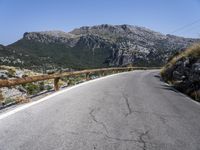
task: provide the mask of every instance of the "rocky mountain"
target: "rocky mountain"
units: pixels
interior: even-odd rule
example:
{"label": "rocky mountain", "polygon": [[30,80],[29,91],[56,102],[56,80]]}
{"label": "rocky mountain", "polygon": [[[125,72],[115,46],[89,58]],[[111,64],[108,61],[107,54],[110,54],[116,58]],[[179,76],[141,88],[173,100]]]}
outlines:
{"label": "rocky mountain", "polygon": [[199,39],[184,38],[171,35],[165,35],[143,27],[128,25],[111,25],[103,24],[105,25],[100,25],[88,27],[88,26],[75,29],[68,33],[61,31],[30,32],[24,34],[23,38],[8,46],[0,46],[0,64],[19,66],[27,68],[36,69],[41,68],[45,69],[63,67],[84,69],[82,68],[94,68],[112,66],[124,66],[130,64],[137,66],[160,66],[164,64],[171,55],[186,48],[193,43],[200,41]]}

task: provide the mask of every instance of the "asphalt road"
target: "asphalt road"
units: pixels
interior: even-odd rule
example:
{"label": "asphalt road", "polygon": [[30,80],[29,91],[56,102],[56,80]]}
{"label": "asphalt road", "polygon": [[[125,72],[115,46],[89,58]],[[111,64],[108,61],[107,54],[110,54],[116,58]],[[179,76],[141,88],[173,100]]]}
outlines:
{"label": "asphalt road", "polygon": [[161,81],[158,75],[158,71],[154,70],[152,71],[135,71],[116,75],[81,84],[77,86],[50,97],[38,103],[18,111],[13,110],[9,113],[0,115],[0,150],[91,150],[200,150],[200,105],[189,99]]}

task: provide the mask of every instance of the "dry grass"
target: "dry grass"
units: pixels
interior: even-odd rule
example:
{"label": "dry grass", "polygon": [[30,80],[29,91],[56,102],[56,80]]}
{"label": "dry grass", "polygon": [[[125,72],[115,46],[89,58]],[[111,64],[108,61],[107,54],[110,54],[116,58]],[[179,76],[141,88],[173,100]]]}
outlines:
{"label": "dry grass", "polygon": [[175,64],[178,60],[184,57],[190,57],[188,56],[196,57],[200,57],[200,43],[197,43],[193,45],[181,53],[175,57],[170,61],[171,64]]}
{"label": "dry grass", "polygon": [[194,44],[190,47],[186,49],[186,50],[180,53],[174,57],[162,68],[160,73],[162,74],[160,75],[163,75],[167,69],[172,67],[176,62],[183,58],[190,57],[190,56],[193,57],[200,58],[200,43],[195,43],[197,44]]}

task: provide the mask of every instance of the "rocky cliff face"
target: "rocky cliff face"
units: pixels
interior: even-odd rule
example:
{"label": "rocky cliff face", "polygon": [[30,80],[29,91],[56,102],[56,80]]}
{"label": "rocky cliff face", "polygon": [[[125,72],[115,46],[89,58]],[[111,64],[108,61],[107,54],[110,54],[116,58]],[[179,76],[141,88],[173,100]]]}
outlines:
{"label": "rocky cliff face", "polygon": [[185,48],[192,43],[198,41],[194,39],[188,39],[171,35],[164,35],[160,33],[147,29],[147,28],[128,25],[118,25],[114,26],[106,25],[99,25],[101,26],[83,27],[74,30],[70,33],[77,35],[86,35],[90,34],[93,35],[97,35],[101,37],[109,40],[114,51],[114,55],[111,56],[110,64],[115,65],[125,65],[129,64],[144,65],[156,65],[160,64],[161,65],[166,62],[167,58],[175,52]]}
{"label": "rocky cliff face", "polygon": [[200,101],[200,44],[199,44],[190,48],[179,54],[178,54],[172,59],[168,63],[163,69],[161,73],[162,76],[164,80],[172,84],[179,90],[187,94],[197,100]]}
{"label": "rocky cliff face", "polygon": [[[6,48],[21,54],[20,60],[29,64],[25,67],[32,65],[41,67],[41,63],[49,68],[61,66],[64,67],[76,67],[80,66],[84,68],[112,66],[122,66],[126,65],[131,64],[139,66],[160,66],[164,64],[168,58],[170,56],[178,51],[184,49],[193,43],[199,41],[198,39],[191,39],[179,37],[171,35],[166,35],[150,30],[146,28],[128,25],[101,25],[89,27],[82,27],[74,30],[68,33],[60,31],[35,32],[25,33],[22,39],[11,45]],[[29,63],[29,62],[30,59],[34,59],[36,61]],[[4,59],[0,59],[1,62]]]}

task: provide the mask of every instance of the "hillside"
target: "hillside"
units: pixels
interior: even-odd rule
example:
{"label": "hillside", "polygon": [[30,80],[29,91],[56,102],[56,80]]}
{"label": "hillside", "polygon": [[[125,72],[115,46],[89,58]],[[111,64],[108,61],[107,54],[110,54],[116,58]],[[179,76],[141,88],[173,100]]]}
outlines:
{"label": "hillside", "polygon": [[180,53],[175,55],[163,68],[161,72],[161,74],[164,80],[170,83],[176,87],[179,90],[199,101],[200,101],[200,44],[196,44],[191,47]]}
{"label": "hillside", "polygon": [[[5,87],[1,88],[0,93],[0,109],[3,108],[4,108],[4,106],[16,103],[27,102],[28,100],[28,95],[31,94],[38,92],[39,92],[39,83],[38,86],[37,90],[36,88],[36,83],[31,83],[31,84],[15,86],[16,87]],[[16,67],[6,66],[0,66],[0,79],[20,78],[21,78],[25,76],[30,76],[39,75],[39,73],[34,72],[30,70],[17,68]]]}
{"label": "hillside", "polygon": [[166,63],[168,57],[181,50],[187,47],[193,43],[199,41],[199,39],[194,39],[179,37],[171,35],[165,35],[146,28],[129,25],[100,25],[88,27],[82,27],[74,30],[68,33],[61,31],[28,32],[24,34],[23,38],[8,46],[0,46],[0,64],[25,67],[38,70],[39,69],[66,68],[84,69],[85,68],[95,68],[113,66],[122,66],[130,64],[137,66],[161,66]]}

